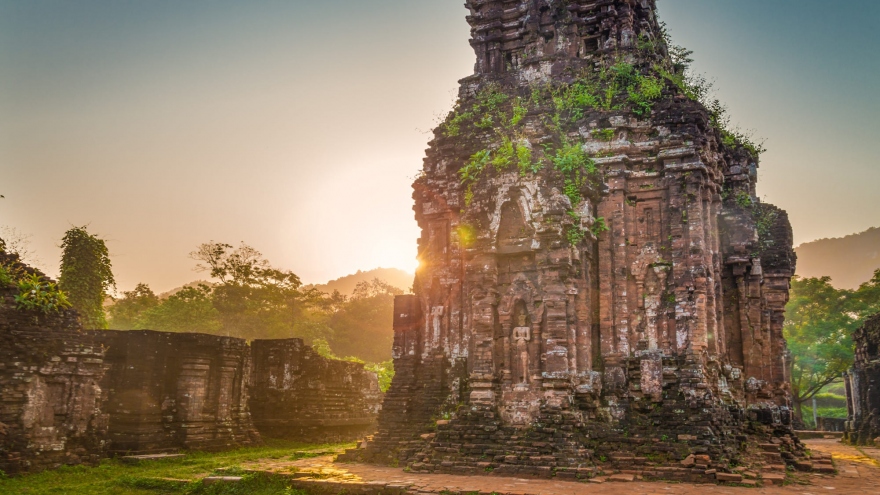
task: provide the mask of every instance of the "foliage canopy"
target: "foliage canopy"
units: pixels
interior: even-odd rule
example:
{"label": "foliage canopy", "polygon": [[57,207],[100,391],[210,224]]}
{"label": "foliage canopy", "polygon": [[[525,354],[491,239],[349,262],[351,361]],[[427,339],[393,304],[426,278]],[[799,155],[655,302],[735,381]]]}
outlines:
{"label": "foliage canopy", "polygon": [[803,402],[810,400],[825,387],[837,380],[853,365],[853,346],[852,335],[869,316],[880,311],[880,269],[872,279],[855,291],[834,288],[829,277],[815,278],[796,278],[792,280],[791,297],[786,309],[784,332],[792,357],[791,364],[791,381],[793,399],[799,414]]}
{"label": "foliage canopy", "polygon": [[73,308],[79,312],[83,326],[88,329],[106,329],[107,325],[103,304],[111,288],[115,288],[115,282],[108,250],[104,240],[87,232],[87,226],[70,228],[62,239],[62,254],[60,271],[59,286],[67,295]]}
{"label": "foliage canopy", "polygon": [[145,284],[140,284],[132,291],[127,291],[109,310],[112,327],[118,329],[148,329],[179,332],[197,332],[233,336],[248,339],[266,339],[299,337],[327,356],[348,356],[355,360],[378,363],[373,371],[390,381],[391,365],[388,361],[393,338],[392,322],[394,296],[401,294],[401,290],[379,279],[359,283],[349,297],[336,291],[330,294],[303,287],[298,276],[292,272],[275,268],[259,251],[243,243],[236,248],[229,244],[211,242],[200,245],[190,256],[198,262],[197,269],[208,273],[215,282],[184,288],[162,300]]}

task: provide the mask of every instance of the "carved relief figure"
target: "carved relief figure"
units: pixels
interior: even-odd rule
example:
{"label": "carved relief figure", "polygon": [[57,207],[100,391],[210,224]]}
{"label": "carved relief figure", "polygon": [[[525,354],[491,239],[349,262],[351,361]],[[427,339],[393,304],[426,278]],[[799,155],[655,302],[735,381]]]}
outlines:
{"label": "carved relief figure", "polygon": [[526,314],[520,314],[518,320],[518,326],[513,329],[513,339],[516,346],[516,350],[519,355],[521,364],[520,376],[515,377],[523,384],[528,384],[529,360],[528,344],[531,339],[530,333],[530,329],[526,324]]}
{"label": "carved relief figure", "polygon": [[443,315],[444,311],[444,306],[434,306],[431,311],[432,318],[433,338],[433,343],[438,344],[441,336],[441,319]]}

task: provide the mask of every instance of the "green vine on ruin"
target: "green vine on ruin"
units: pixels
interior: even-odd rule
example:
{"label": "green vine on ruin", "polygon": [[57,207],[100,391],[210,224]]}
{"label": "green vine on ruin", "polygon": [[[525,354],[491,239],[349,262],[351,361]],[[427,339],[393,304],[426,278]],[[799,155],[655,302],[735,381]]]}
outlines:
{"label": "green vine on ruin", "polygon": [[726,200],[731,200],[734,204],[751,217],[754,222],[755,228],[758,235],[758,242],[757,251],[751,254],[754,257],[759,257],[768,249],[774,245],[772,237],[772,229],[779,217],[779,212],[771,206],[762,203],[756,200],[746,191],[740,191],[732,196],[728,193],[721,196]]}
{"label": "green vine on ruin", "polygon": [[[472,154],[458,172],[464,191],[464,204],[469,207],[474,198],[474,186],[489,166],[501,174],[515,165],[522,176],[538,173],[548,164],[564,178],[563,192],[570,200],[572,207],[567,213],[572,218],[580,219],[574,208],[583,201],[582,190],[592,180],[598,181],[596,162],[584,150],[584,142],[571,142],[565,129],[568,125],[584,119],[589,111],[629,110],[638,117],[647,117],[652,112],[655,102],[661,98],[664,86],[663,79],[653,74],[644,74],[632,64],[620,61],[593,73],[582,74],[569,84],[555,84],[533,85],[528,98],[506,94],[494,83],[478,92],[470,103],[460,101],[440,128],[445,137],[458,137],[468,125],[479,130],[493,130],[501,142],[497,149],[482,149]],[[543,144],[543,160],[535,158],[533,148],[519,128],[530,109],[542,110],[548,103],[551,110],[550,116],[544,120],[545,127],[554,135],[557,145]],[[576,224],[567,228],[566,237],[573,246],[586,238],[588,232]],[[592,138],[609,143],[615,136],[614,129],[593,130]],[[608,229],[604,219],[597,218],[590,233],[596,236]]]}
{"label": "green vine on ruin", "polygon": [[743,148],[756,158],[766,151],[763,141],[756,141],[753,136],[731,125],[727,107],[716,98],[712,97],[714,85],[703,76],[690,74],[690,64],[694,61],[690,57],[694,52],[673,43],[665,25],[661,22],[661,37],[667,49],[669,56],[666,60],[653,66],[654,71],[673,86],[681,94],[694,101],[701,103],[708,111],[712,127],[718,130],[721,136],[723,145],[732,149]]}

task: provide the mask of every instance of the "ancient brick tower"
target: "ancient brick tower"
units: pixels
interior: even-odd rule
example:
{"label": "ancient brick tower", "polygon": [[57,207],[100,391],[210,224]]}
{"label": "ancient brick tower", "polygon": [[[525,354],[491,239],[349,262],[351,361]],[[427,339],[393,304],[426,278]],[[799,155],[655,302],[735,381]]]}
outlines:
{"label": "ancient brick tower", "polygon": [[641,459],[653,454],[675,464],[689,454],[710,456],[703,462],[721,467],[743,456],[743,442],[753,436],[784,435],[790,419],[782,322],[795,260],[787,214],[756,199],[758,152],[747,140],[724,129],[719,116],[697,101],[699,89],[684,82],[656,19],[654,0],[467,0],[477,72],[462,81],[458,106],[437,130],[414,188],[415,214],[422,231],[414,296],[401,296],[396,302],[394,355],[397,373],[380,415],[379,433],[361,451],[362,458],[410,463],[413,469],[532,474],[574,473],[602,458]]}

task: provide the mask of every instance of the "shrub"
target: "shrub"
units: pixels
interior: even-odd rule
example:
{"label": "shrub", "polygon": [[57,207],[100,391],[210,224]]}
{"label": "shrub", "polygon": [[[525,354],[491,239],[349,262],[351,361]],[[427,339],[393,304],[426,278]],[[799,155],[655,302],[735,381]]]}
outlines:
{"label": "shrub", "polygon": [[39,276],[34,274],[23,278],[18,281],[19,294],[14,297],[19,310],[36,310],[47,313],[63,310],[71,307],[71,303],[69,302],[65,293],[61,291],[55,283],[47,281]]}

